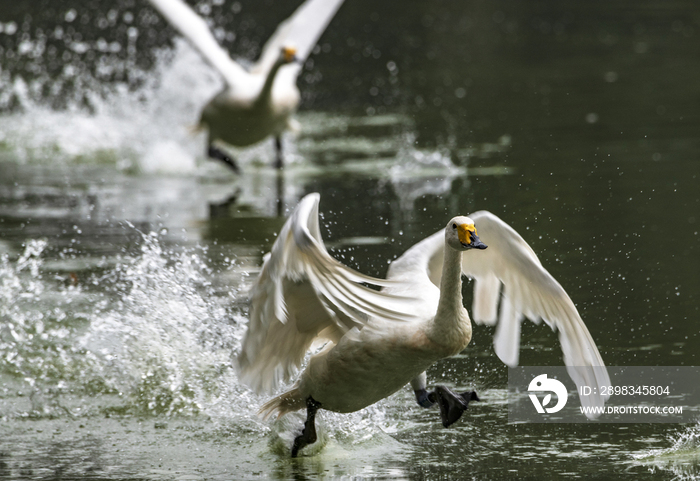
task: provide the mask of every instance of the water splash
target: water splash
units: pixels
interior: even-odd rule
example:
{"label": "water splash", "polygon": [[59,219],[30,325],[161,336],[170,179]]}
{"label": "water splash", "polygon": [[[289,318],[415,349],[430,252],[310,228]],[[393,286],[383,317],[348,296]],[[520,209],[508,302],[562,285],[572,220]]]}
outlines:
{"label": "water splash", "polygon": [[677,433],[669,436],[668,440],[671,446],[663,449],[656,449],[632,456],[635,460],[649,467],[652,472],[659,471],[672,473],[674,480],[687,481],[700,479],[700,422]]}
{"label": "water splash", "polygon": [[[148,414],[195,414],[235,382],[232,366],[232,356],[239,345],[243,327],[241,316],[230,311],[211,285],[211,273],[202,253],[195,250],[168,251],[162,247],[157,234],[143,235],[140,255],[122,258],[114,268],[101,275],[95,274],[84,285],[76,284],[76,274],[50,276],[43,267],[42,255],[47,249],[47,241],[29,241],[22,255],[13,263],[6,254],[0,261],[0,318],[3,322],[0,332],[0,351],[7,354],[0,358],[0,376],[23,382],[35,396],[54,397],[52,401],[31,408],[27,413],[60,415],[60,397],[67,393],[124,395],[126,400],[121,411]],[[94,410],[104,406],[85,406]]]}
{"label": "water splash", "polygon": [[[266,400],[238,382],[234,361],[246,327],[246,313],[236,304],[246,288],[243,284],[222,290],[217,278],[238,267],[235,260],[222,262],[213,267],[206,247],[170,248],[157,233],[141,234],[139,250],[105,261],[104,266],[77,283],[75,274],[50,272],[45,258],[53,253],[45,240],[29,241],[22,254],[14,261],[4,254],[0,263],[0,317],[4,323],[0,334],[0,384],[13,410],[2,415],[11,417],[70,418],[99,415],[134,415],[150,417],[204,417],[213,421],[214,429],[228,434],[253,433],[272,433],[269,440],[270,451],[286,458],[292,442],[303,426],[304,412],[299,412],[271,424],[264,423],[256,417],[257,408]],[[353,414],[322,413],[319,417],[320,443],[306,452],[312,456],[329,442],[347,449],[366,444],[392,428],[381,403]]]}
{"label": "water splash", "polygon": [[215,405],[221,396],[230,394],[237,384],[233,364],[233,355],[237,352],[244,328],[244,318],[226,304],[238,295],[235,288],[223,299],[212,285],[213,270],[206,264],[206,248],[167,250],[162,245],[156,233],[143,235],[140,255],[126,259],[105,275],[92,281],[97,285],[105,285],[113,295],[109,303],[96,311],[89,330],[80,340],[81,344],[100,359],[101,377],[113,388],[130,394],[132,407],[138,411],[155,415],[190,415],[206,412],[209,406]]}
{"label": "water splash", "polygon": [[10,382],[28,385],[32,396],[32,411],[44,413],[50,409],[39,401],[42,388],[59,387],[72,380],[85,366],[71,340],[72,335],[86,323],[87,317],[84,311],[83,297],[80,289],[60,277],[49,278],[42,271],[42,256],[49,244],[44,240],[33,240],[26,243],[24,251],[13,264],[6,253],[0,259],[0,352],[4,353],[0,359],[0,374]]}
{"label": "water splash", "polygon": [[[58,160],[66,162],[99,162],[114,163],[120,170],[144,172],[186,173],[196,170],[196,160],[204,151],[204,135],[193,128],[198,122],[199,109],[223,86],[220,79],[183,40],[179,40],[172,51],[164,48],[155,52],[155,66],[151,72],[143,71],[137,87],[132,88],[126,83],[110,84],[108,91],[92,96],[89,109],[76,100],[65,109],[57,109],[44,99],[21,94],[29,89],[21,78],[6,82],[4,89],[13,92],[13,96],[21,100],[19,109],[0,117],[0,146],[22,162],[53,162]],[[89,91],[93,85],[83,87]]]}

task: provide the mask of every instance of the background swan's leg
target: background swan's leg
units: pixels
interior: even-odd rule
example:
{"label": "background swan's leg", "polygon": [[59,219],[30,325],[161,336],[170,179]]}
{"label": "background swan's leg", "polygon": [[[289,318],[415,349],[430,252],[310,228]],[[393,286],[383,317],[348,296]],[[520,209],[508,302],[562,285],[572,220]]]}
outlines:
{"label": "background swan's leg", "polygon": [[301,435],[296,437],[292,448],[291,457],[296,458],[300,449],[317,441],[317,436],[315,426],[315,417],[317,410],[321,407],[321,403],[319,403],[310,396],[306,399],[307,413],[307,418],[304,425],[304,428]]}
{"label": "background swan's leg", "polygon": [[275,140],[276,160],[275,166],[278,170],[283,168],[283,160],[282,141],[281,136],[277,135],[279,136],[275,136]]}
{"label": "background swan's leg", "polygon": [[436,400],[435,393],[426,391],[427,381],[427,376],[425,372],[412,379],[410,383],[414,391],[417,403],[424,408],[430,408],[435,404]]}
{"label": "background swan's leg", "polygon": [[235,173],[240,174],[240,170],[235,162],[232,157],[231,157],[221,149],[210,143],[208,149],[207,153],[210,158],[224,162],[228,166],[232,169]]}

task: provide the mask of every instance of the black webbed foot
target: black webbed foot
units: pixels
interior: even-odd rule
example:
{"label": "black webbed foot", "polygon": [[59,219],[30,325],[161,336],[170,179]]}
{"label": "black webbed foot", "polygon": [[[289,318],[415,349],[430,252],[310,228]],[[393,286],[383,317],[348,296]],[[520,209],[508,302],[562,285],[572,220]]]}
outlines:
{"label": "black webbed foot", "polygon": [[209,145],[207,154],[210,158],[221,161],[233,170],[236,174],[240,174],[240,169],[232,158],[222,150],[217,147],[213,145]]}
{"label": "black webbed foot", "polygon": [[321,407],[321,403],[319,403],[310,396],[306,399],[307,413],[307,417],[302,434],[295,438],[291,453],[292,458],[296,457],[301,449],[310,444],[312,444],[317,441],[317,436],[315,426],[315,415],[318,409]]}
{"label": "black webbed foot", "polygon": [[469,391],[459,394],[453,392],[445,386],[436,386],[434,393],[429,394],[434,394],[441,413],[442,423],[444,427],[448,427],[458,420],[466,410],[470,401],[479,401],[478,395],[474,391]]}

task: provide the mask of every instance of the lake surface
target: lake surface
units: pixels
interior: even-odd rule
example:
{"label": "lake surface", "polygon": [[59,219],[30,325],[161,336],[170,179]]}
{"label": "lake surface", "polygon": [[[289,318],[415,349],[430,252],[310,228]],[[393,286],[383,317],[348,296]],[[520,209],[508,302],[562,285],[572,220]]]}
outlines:
{"label": "lake surface", "polygon": [[[302,131],[284,138],[290,165],[279,177],[274,170],[272,140],[236,153],[244,173],[238,177],[204,158],[204,135],[191,132],[201,107],[221,86],[216,74],[141,1],[32,1],[0,6],[0,479],[152,479],[561,479],[697,479],[700,475],[700,426],[689,424],[508,424],[507,370],[492,351],[493,328],[476,326],[471,345],[457,357],[439,362],[429,372],[429,382],[478,391],[481,398],[454,427],[443,429],[437,411],[420,409],[408,387],[364,411],[346,415],[320,412],[321,440],[300,459],[289,460],[288,447],[304,419],[300,413],[270,425],[254,415],[264,399],[238,384],[233,364],[247,321],[247,292],[288,213],[306,193],[320,192],[323,234],[334,257],[363,272],[383,277],[389,262],[454,216],[487,208],[519,231],[572,298],[609,366],[698,366],[700,266],[700,5],[692,1],[586,2],[385,1],[346,0],[298,82],[305,98],[298,116]],[[199,2],[234,55],[254,59],[262,43],[298,2]],[[521,365],[562,365],[558,337],[548,327],[524,322]]]}

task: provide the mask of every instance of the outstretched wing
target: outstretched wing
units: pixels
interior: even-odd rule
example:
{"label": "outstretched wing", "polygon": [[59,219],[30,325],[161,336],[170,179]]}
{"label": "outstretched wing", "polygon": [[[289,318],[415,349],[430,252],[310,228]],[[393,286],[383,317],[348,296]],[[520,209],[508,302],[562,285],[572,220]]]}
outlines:
{"label": "outstretched wing", "polygon": [[[510,366],[518,365],[521,321],[526,317],[536,322],[543,320],[558,332],[567,370],[577,386],[598,386],[597,393],[601,392],[600,386],[610,385],[609,376],[598,350],[590,334],[573,303],[563,288],[544,268],[531,248],[516,231],[496,216],[486,211],[481,211],[470,215],[476,226],[480,239],[489,247],[485,251],[467,252],[463,255],[463,273],[475,280],[473,308],[473,318],[476,323],[493,325],[498,323],[494,340],[495,352],[504,363]],[[580,397],[583,406],[602,406],[608,396],[593,395]]]}
{"label": "outstretched wing", "polygon": [[238,358],[241,380],[258,392],[271,392],[282,382],[288,382],[302,362],[307,351],[315,340],[337,342],[352,327],[363,328],[370,318],[386,321],[405,321],[414,319],[417,300],[374,290],[363,284],[385,287],[393,286],[394,282],[366,276],[344,266],[328,254],[321,239],[318,218],[319,194],[310,194],[303,198],[282,229],[278,238],[266,258],[260,275],[251,292],[249,326]]}
{"label": "outstretched wing", "polygon": [[301,67],[322,34],[343,2],[343,0],[306,0],[290,17],[280,24],[272,36],[265,45],[260,58],[250,72],[266,74],[270,70],[280,54],[281,47],[294,47],[299,63],[290,64],[283,67],[279,74],[290,75],[296,78]]}
{"label": "outstretched wing", "polygon": [[152,5],[195,47],[209,64],[220,73],[229,86],[234,86],[243,81],[249,75],[241,66],[231,59],[227,52],[216,41],[205,21],[199,16],[182,0],[149,0]]}

